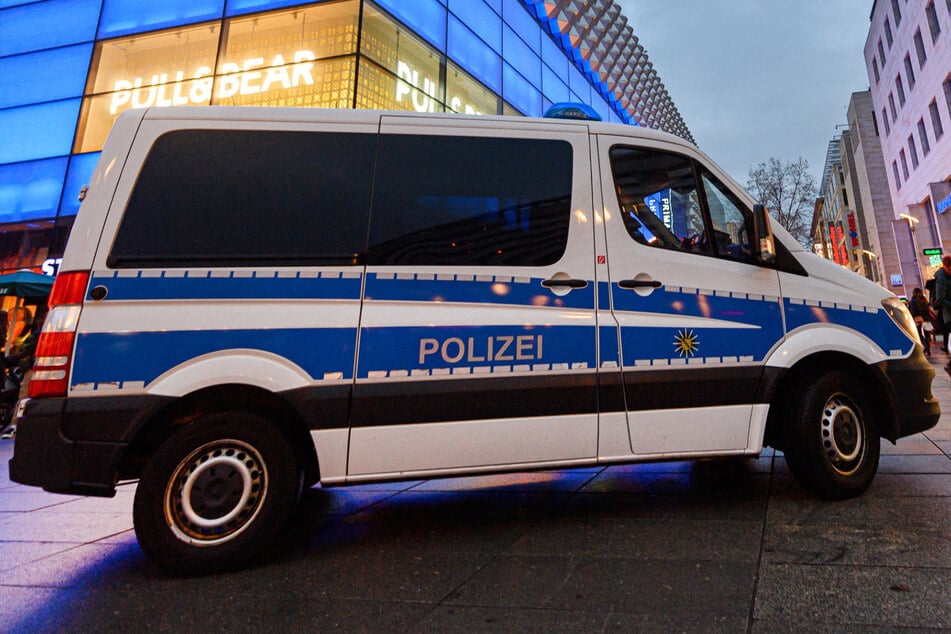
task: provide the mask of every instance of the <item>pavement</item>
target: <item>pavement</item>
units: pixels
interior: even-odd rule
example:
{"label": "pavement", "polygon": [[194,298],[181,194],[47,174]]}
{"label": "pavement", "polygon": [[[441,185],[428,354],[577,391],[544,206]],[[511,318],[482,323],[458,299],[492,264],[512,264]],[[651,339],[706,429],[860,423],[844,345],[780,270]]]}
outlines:
{"label": "pavement", "polygon": [[891,444],[883,440],[879,473],[868,492],[856,499],[832,503],[806,494],[792,479],[781,454],[768,450],[758,459],[666,463],[566,470],[307,491],[291,530],[256,563],[240,572],[195,578],[170,577],[145,559],[134,538],[131,513],[134,485],[123,485],[113,500],[56,495],[10,483],[7,471],[13,441],[0,441],[0,632],[239,631],[262,630],[368,632],[538,632],[651,631],[756,632],[951,631],[951,380],[940,368],[949,358],[939,353],[933,359],[937,372],[932,388],[946,412],[935,429]]}

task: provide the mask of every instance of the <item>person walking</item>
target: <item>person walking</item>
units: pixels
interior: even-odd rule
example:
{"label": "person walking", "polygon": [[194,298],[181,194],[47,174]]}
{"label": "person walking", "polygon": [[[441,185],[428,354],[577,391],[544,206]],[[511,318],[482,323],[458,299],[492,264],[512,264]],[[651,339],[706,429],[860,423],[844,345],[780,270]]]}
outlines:
{"label": "person walking", "polygon": [[[951,255],[945,255],[942,259],[942,265],[935,275],[935,302],[936,310],[940,311],[943,323],[942,330],[943,341],[941,347],[942,351],[948,352],[948,340],[949,326],[951,326]],[[951,361],[944,367],[945,371],[951,376]]]}
{"label": "person walking", "polygon": [[930,304],[924,294],[921,288],[916,287],[909,302],[909,309],[914,320],[923,346],[925,355],[930,357],[931,353],[931,332],[934,315]]}

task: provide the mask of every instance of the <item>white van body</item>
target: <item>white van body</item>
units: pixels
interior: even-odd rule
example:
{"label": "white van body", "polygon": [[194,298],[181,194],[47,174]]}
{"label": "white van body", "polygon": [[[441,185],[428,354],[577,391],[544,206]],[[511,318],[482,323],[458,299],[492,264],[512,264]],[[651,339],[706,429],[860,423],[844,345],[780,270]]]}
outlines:
{"label": "white van body", "polygon": [[[940,413],[929,388],[933,374],[903,305],[883,288],[805,250],[780,227],[769,228],[761,208],[701,151],[677,137],[641,128],[586,121],[340,110],[188,107],[126,111],[108,139],[72,231],[40,344],[30,399],[22,403],[11,478],[57,491],[112,496],[118,479],[139,478],[135,527],[145,550],[166,567],[192,572],[236,565],[279,530],[303,484],[339,485],[385,480],[760,453],[766,443],[785,450],[796,477],[818,494],[844,498],[864,491],[875,474],[880,436],[893,440],[934,426]],[[240,477],[228,499],[197,500],[217,478],[209,463]]]}

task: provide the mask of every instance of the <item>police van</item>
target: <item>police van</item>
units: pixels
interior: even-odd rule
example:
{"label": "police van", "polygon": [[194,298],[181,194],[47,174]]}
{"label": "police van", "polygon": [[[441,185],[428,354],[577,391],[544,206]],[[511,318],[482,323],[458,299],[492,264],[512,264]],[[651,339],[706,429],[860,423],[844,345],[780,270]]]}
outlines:
{"label": "police van", "polygon": [[648,461],[758,455],[768,445],[784,451],[791,470],[804,487],[827,498],[845,498],[863,493],[876,474],[881,437],[891,441],[933,427],[940,411],[929,389],[933,376],[907,309],[888,291],[804,249],[728,176],[693,145],[666,133],[574,117],[579,110],[563,107],[566,117],[538,119],[345,110],[186,107],[127,111],[120,116],[104,148],[71,235],[54,287],[27,399],[21,402],[11,479],[55,492],[112,497],[118,481],[137,479],[133,524],[143,551],[166,568],[188,573],[238,566],[286,525],[303,487]]}

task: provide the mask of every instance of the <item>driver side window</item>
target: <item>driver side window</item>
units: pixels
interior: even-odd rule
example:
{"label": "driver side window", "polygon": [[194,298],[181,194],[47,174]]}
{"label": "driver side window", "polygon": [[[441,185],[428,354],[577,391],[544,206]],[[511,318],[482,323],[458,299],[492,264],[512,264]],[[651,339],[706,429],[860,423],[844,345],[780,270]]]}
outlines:
{"label": "driver side window", "polygon": [[702,181],[709,211],[718,255],[722,257],[745,260],[751,256],[750,241],[746,233],[746,227],[743,210],[745,208],[736,196],[705,170],[702,170]]}
{"label": "driver side window", "polygon": [[650,246],[710,255],[714,252],[705,223],[692,161],[685,157],[659,151],[616,146],[609,152],[615,187],[625,227],[635,241]]}

